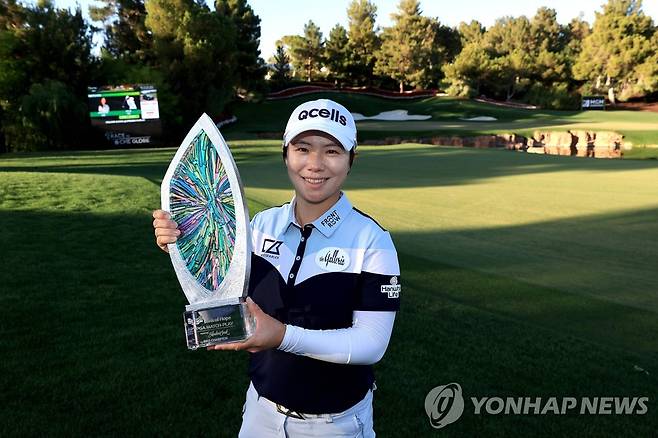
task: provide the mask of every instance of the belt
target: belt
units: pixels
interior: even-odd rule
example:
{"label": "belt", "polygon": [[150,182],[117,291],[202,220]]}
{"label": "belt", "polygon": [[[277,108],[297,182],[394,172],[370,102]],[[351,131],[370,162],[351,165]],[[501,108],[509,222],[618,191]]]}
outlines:
{"label": "belt", "polygon": [[282,414],[288,417],[302,420],[324,418],[329,422],[333,421],[333,416],[337,414],[314,414],[302,413],[298,411],[290,409],[280,404],[274,402],[270,400],[265,397],[258,395],[253,387],[258,402],[263,402],[268,405],[276,409],[277,412]]}
{"label": "belt", "polygon": [[[283,406],[279,404],[275,404],[277,411],[278,412],[286,416],[293,418],[304,420],[306,420],[306,419],[305,415],[309,415],[310,414],[303,414],[296,411],[294,411]],[[263,398],[271,403],[274,403],[269,400],[263,397]]]}
{"label": "belt", "polygon": [[368,395],[358,404],[347,410],[340,413],[328,414],[314,414],[302,413],[298,411],[290,409],[280,404],[274,402],[258,394],[253,385],[251,382],[249,390],[256,396],[258,402],[263,402],[275,408],[277,412],[282,414],[288,417],[302,420],[324,418],[329,422],[333,421],[334,417],[340,417],[354,410],[360,404],[364,402]]}
{"label": "belt", "polygon": [[275,407],[277,412],[282,414],[288,417],[298,419],[304,420],[312,418],[330,418],[334,414],[313,414],[303,413],[286,407],[280,404],[274,402],[262,396],[258,396],[258,401],[263,401],[270,405]]}

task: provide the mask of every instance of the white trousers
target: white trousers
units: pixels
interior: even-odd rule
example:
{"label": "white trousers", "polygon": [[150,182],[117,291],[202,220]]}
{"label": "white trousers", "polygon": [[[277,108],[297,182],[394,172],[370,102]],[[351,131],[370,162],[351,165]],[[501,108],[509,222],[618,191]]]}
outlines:
{"label": "white trousers", "polygon": [[239,438],[291,438],[322,437],[333,438],[342,437],[365,438],[375,438],[373,427],[372,390],[370,390],[362,400],[352,407],[340,413],[315,415],[303,414],[306,419],[300,419],[287,416],[277,411],[276,405],[268,399],[259,396],[252,383],[250,383],[243,411],[243,420]]}

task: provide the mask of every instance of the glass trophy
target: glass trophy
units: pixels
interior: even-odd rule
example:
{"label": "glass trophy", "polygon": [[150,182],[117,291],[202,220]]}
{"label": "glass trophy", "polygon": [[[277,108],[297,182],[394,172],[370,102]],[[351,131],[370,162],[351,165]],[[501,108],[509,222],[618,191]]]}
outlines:
{"label": "glass trophy", "polygon": [[248,310],[245,300],[250,272],[251,250],[251,235],[248,211],[238,170],[228,147],[221,134],[209,116],[204,113],[186,136],[171,162],[163,180],[161,188],[162,209],[169,212],[181,232],[176,243],[168,245],[169,255],[179,282],[188,301],[183,317],[186,341],[189,349],[246,340],[255,331],[255,322]]}

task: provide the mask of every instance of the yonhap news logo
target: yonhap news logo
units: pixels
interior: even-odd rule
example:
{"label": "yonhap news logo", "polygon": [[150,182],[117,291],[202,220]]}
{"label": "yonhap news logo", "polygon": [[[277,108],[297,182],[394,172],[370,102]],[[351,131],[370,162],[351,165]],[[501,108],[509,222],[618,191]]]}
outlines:
{"label": "yonhap news logo", "polygon": [[[567,414],[588,415],[645,415],[648,411],[649,398],[644,396],[626,397],[532,397],[469,397],[473,415],[563,415]],[[458,420],[466,410],[470,410],[470,406],[464,401],[461,386],[457,383],[438,386],[429,391],[425,399],[425,411],[433,428],[440,429]]]}
{"label": "yonhap news logo", "polygon": [[445,385],[436,387],[427,394],[425,401],[425,410],[429,418],[432,427],[439,429],[458,420],[461,416],[464,410],[464,400],[462,394],[462,390],[460,385],[456,383],[452,383]]}

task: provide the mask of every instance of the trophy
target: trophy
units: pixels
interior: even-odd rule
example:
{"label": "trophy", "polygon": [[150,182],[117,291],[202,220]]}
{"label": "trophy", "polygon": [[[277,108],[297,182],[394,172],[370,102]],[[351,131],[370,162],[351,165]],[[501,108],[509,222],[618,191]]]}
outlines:
{"label": "trophy", "polygon": [[169,254],[180,285],[189,302],[183,316],[185,335],[189,349],[246,340],[255,330],[255,321],[248,311],[245,300],[250,272],[251,250],[251,235],[248,212],[242,185],[235,162],[227,145],[216,126],[208,115],[203,114],[186,136],[171,162],[163,180],[161,188],[162,209],[169,212],[181,232],[176,243],[168,245]]}

